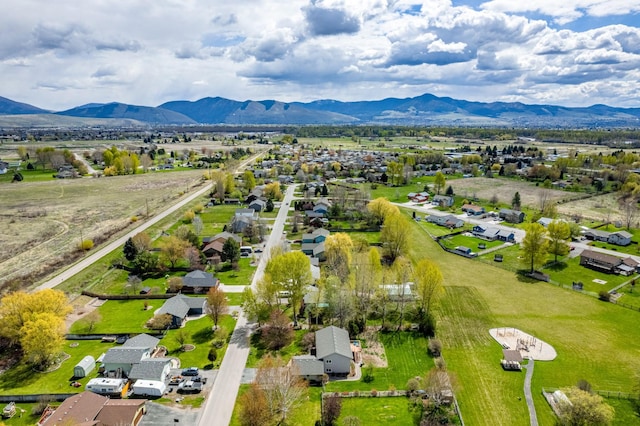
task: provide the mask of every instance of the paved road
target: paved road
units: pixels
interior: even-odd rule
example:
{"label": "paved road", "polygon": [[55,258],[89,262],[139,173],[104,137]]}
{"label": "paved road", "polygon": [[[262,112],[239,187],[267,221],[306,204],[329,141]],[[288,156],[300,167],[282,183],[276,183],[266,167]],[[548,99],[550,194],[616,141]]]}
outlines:
{"label": "paved road", "polygon": [[530,426],[538,426],[537,416],[532,394],[531,389],[531,382],[533,374],[534,368],[534,360],[529,358],[528,364],[523,367],[527,369],[525,378],[524,387],[525,399],[528,407],[530,419]]}
{"label": "paved road", "polygon": [[[202,410],[197,424],[201,426],[226,426],[230,423],[240,384],[242,383],[250,347],[249,337],[255,324],[248,321],[244,313],[240,309],[240,314],[219,371],[218,375],[211,392]],[[295,185],[290,185],[287,190],[271,232],[262,254],[251,285],[254,289],[263,275],[271,249],[281,243],[284,238],[283,231],[288,209],[295,189]],[[231,287],[238,288],[245,286],[225,286],[226,291]]]}
{"label": "paved road", "polygon": [[[81,260],[77,263],[65,270],[55,277],[43,283],[33,290],[36,291],[50,288],[54,288],[108,254],[123,245],[130,238],[152,226],[184,206],[195,199],[207,193],[211,188],[211,184],[206,184],[203,188],[183,198],[174,205],[158,215],[143,223],[130,232],[98,250],[91,255]],[[259,153],[242,162],[237,168],[240,169],[245,167],[256,159],[262,153]]]}

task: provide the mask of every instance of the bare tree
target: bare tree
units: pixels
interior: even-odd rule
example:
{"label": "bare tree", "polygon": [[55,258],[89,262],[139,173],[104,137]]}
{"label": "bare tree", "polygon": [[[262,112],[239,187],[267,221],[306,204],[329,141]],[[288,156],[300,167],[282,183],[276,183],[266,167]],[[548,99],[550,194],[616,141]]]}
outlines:
{"label": "bare tree", "polygon": [[269,410],[274,418],[279,418],[279,424],[284,423],[293,409],[301,403],[305,397],[307,392],[306,382],[301,377],[293,363],[286,367],[282,359],[268,356],[261,361],[257,371],[255,382],[264,392]]}
{"label": "bare tree", "polygon": [[184,350],[184,347],[188,338],[188,333],[183,329],[179,329],[181,330],[177,330],[174,336],[175,341],[180,345],[179,349],[180,351]]}
{"label": "bare tree", "polygon": [[638,212],[637,201],[635,198],[631,197],[620,198],[619,204],[620,206],[620,212],[622,216],[623,223],[624,223],[627,230],[629,230],[633,224],[636,218]]}
{"label": "bare tree", "polygon": [[207,294],[207,306],[209,315],[212,319],[214,323],[214,328],[217,328],[219,319],[220,316],[225,314],[228,310],[228,307],[226,297],[223,291],[217,286],[210,288]]}
{"label": "bare tree", "polygon": [[141,278],[136,275],[129,275],[128,280],[127,278],[128,285],[132,290],[134,294],[136,294],[142,281]]}

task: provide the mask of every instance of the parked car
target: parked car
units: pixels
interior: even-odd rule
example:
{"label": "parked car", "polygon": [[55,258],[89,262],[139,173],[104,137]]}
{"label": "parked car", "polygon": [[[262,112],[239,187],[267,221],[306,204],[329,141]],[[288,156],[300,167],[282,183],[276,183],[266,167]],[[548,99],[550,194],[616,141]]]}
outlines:
{"label": "parked car", "polygon": [[199,374],[199,369],[196,367],[190,367],[188,368],[183,370],[182,373],[183,376],[198,376]]}

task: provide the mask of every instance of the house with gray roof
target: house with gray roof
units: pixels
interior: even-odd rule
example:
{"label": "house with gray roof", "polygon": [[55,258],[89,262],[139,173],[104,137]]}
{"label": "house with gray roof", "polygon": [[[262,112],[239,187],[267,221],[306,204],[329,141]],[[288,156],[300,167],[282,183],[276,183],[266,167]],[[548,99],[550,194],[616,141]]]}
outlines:
{"label": "house with gray roof", "polygon": [[180,328],[188,316],[200,315],[204,313],[206,300],[204,298],[196,297],[190,297],[180,294],[166,300],[162,307],[156,312],[156,315],[168,314],[172,316],[171,328]]}
{"label": "house with gray roof", "polygon": [[349,374],[353,356],[348,331],[334,326],[329,326],[315,332],[316,348],[316,358],[323,362],[325,373],[333,375],[344,375]]}
{"label": "house with gray roof", "polygon": [[324,372],[324,363],[311,355],[301,355],[292,357],[290,365],[295,367],[299,375],[310,383],[322,383]]}
{"label": "house with gray roof", "polygon": [[151,352],[149,348],[139,347],[126,347],[114,347],[109,349],[102,360],[105,372],[114,372],[119,376],[128,376],[134,365],[151,356]]}
{"label": "house with gray roof", "polygon": [[199,270],[194,270],[185,275],[182,280],[182,293],[204,293],[208,292],[210,288],[215,287],[219,284],[219,280],[210,273]]}
{"label": "house with gray roof", "polygon": [[142,380],[165,381],[170,372],[171,366],[171,359],[167,358],[147,358],[138,363],[133,365],[128,375],[128,378],[134,380]]}
{"label": "house with gray roof", "polygon": [[152,351],[156,348],[159,343],[160,339],[157,338],[145,333],[141,333],[132,338],[128,339],[123,345],[123,347],[127,347],[146,348]]}

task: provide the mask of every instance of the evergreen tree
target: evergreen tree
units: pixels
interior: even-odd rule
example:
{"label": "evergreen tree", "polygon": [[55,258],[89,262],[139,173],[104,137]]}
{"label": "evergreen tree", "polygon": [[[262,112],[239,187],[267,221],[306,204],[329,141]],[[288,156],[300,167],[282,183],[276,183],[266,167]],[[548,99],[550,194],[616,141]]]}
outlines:
{"label": "evergreen tree", "polygon": [[123,248],[123,252],[125,257],[128,261],[133,261],[137,255],[137,250],[134,243],[133,242],[132,238],[129,238],[125,243]]}

